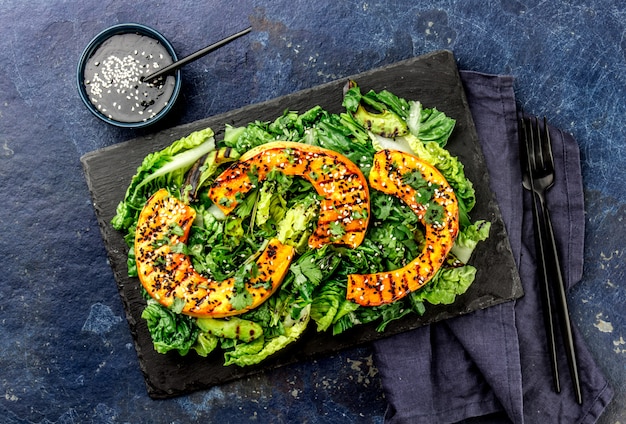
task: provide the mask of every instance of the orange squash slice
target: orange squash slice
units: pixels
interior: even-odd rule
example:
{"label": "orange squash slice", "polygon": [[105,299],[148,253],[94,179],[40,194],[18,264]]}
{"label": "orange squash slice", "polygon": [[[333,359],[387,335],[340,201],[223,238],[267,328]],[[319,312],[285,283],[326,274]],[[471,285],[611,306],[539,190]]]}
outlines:
{"label": "orange squash slice", "polygon": [[209,191],[209,197],[227,216],[254,186],[250,176],[255,175],[258,181],[264,180],[269,172],[276,169],[289,176],[300,176],[310,182],[322,198],[317,226],[313,234],[309,237],[308,244],[310,248],[318,248],[328,244],[340,244],[355,248],[361,244],[365,236],[369,220],[369,193],[367,181],[358,167],[343,155],[320,147],[294,142],[277,141],[265,144],[250,150],[240,157],[239,161],[218,176]]}
{"label": "orange squash slice", "polygon": [[176,302],[183,302],[182,313],[190,316],[218,318],[240,314],[258,306],[273,294],[285,277],[294,254],[294,248],[281,244],[277,239],[270,240],[268,245],[257,260],[258,275],[245,283],[253,302],[244,309],[234,309],[230,301],[234,295],[234,278],[221,281],[212,280],[195,271],[189,257],[174,247],[178,244],[186,242],[195,216],[195,210],[168,193],[167,189],[160,189],[149,199],[140,214],[135,236],[135,251],[138,274],[143,286],[151,296],[164,306],[169,307]]}
{"label": "orange squash slice", "polygon": [[[452,188],[438,170],[429,164],[408,153],[392,150],[383,150],[376,153],[372,169],[369,176],[370,187],[397,197],[407,204],[418,216],[425,229],[425,242],[423,250],[415,259],[402,268],[391,271],[364,275],[354,274],[348,276],[347,291],[347,298],[363,306],[375,306],[393,302],[422,287],[431,279],[442,265],[454,242],[459,230],[458,203]],[[407,181],[411,177],[424,185],[424,191]]]}

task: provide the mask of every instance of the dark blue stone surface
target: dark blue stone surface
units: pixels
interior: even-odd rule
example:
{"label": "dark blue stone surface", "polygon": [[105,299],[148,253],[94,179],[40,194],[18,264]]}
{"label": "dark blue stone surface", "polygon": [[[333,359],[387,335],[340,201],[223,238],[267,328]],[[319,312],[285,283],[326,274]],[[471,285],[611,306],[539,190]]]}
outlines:
{"label": "dark blue stone surface", "polygon": [[[573,317],[617,394],[600,422],[607,423],[626,422],[626,285],[624,267],[626,164],[626,10],[613,0],[591,0],[586,2],[493,0],[474,2],[446,0],[404,1],[298,1],[169,2],[89,0],[78,2],[55,0],[0,0],[0,255],[3,259],[0,274],[0,422],[11,423],[263,422],[381,423],[386,405],[369,347],[363,347],[309,363],[284,368],[180,398],[157,402],[148,398],[113,276],[110,270],[79,160],[84,153],[161,129],[203,118],[434,50],[452,49],[461,69],[515,75],[518,100],[527,112],[546,116],[555,125],[574,134],[581,147],[588,214],[583,281],[570,292]],[[120,22],[138,22],[156,28],[170,40],[181,57],[251,24],[253,32],[183,69],[183,91],[173,114],[153,128],[136,131],[117,129],[100,122],[83,107],[76,90],[75,69],[83,48],[100,30]]]}

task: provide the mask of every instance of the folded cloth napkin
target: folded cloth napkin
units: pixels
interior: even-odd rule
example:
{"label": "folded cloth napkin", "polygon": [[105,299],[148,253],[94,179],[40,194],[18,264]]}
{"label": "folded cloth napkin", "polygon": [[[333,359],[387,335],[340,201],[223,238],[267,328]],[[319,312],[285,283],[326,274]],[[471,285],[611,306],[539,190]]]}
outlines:
{"label": "folded cloth napkin", "polygon": [[[530,195],[521,187],[515,98],[512,77],[488,75],[462,70],[461,76],[490,174],[492,189],[496,195],[509,236],[513,254],[518,265],[525,293],[523,298],[374,342],[375,358],[388,403],[385,423],[445,423],[468,422],[509,423],[594,423],[613,397],[613,393],[574,326],[574,333],[582,382],[583,404],[579,406],[575,400],[564,354],[560,356],[562,394],[553,391],[539,290],[535,283],[536,265]],[[548,194],[557,241],[560,248],[566,282],[570,287],[581,279],[582,273],[584,233],[584,202],[578,145],[571,135],[551,128],[557,172],[555,185]]]}

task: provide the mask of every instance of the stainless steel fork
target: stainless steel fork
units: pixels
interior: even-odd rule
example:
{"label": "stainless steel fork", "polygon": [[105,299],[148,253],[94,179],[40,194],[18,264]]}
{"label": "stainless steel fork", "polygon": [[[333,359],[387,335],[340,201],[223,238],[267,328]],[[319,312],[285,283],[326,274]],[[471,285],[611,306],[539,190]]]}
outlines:
{"label": "stainless steel fork", "polygon": [[[546,201],[546,191],[553,186],[555,178],[555,171],[550,134],[547,120],[544,116],[542,129],[538,119],[523,118],[520,127],[525,145],[526,161],[526,171],[523,185],[532,192],[534,205],[536,196],[538,203],[534,208],[538,238],[538,249],[542,264],[543,274],[546,284],[550,281],[554,282],[553,290],[556,294],[556,303],[561,331],[577,403],[582,403],[582,396],[580,385],[578,367],[566,294],[566,288],[562,273],[558,251],[549,210]],[[556,361],[554,335],[555,320],[552,316],[551,323],[547,323],[548,339],[553,360],[553,369],[555,380],[555,390],[560,391],[558,368]],[[547,311],[548,318],[552,315],[551,294],[550,287],[544,287],[544,300],[548,302]]]}

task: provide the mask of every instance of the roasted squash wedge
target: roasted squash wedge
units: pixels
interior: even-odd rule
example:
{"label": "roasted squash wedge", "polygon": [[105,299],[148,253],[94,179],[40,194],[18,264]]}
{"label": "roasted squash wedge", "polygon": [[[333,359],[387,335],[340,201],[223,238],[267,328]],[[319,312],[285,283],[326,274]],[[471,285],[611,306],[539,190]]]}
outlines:
{"label": "roasted squash wedge", "polygon": [[168,193],[167,189],[160,189],[149,199],[140,214],[135,235],[135,251],[138,275],[143,286],[153,298],[166,307],[182,303],[181,313],[192,316],[217,318],[240,314],[258,306],[271,296],[283,281],[294,255],[294,248],[281,244],[277,239],[270,240],[268,245],[257,260],[258,272],[257,276],[246,281],[246,288],[252,299],[252,303],[244,309],[234,309],[230,301],[235,293],[234,278],[221,281],[212,280],[195,271],[189,257],[174,246],[180,243],[186,243],[196,212],[190,207]]}
{"label": "roasted squash wedge", "polygon": [[353,274],[348,276],[347,291],[347,298],[363,306],[375,306],[393,302],[422,287],[431,279],[442,265],[454,242],[459,230],[458,203],[453,190],[438,170],[429,164],[408,153],[392,150],[383,150],[376,153],[372,169],[369,176],[370,187],[399,198],[409,206],[418,216],[425,228],[425,241],[423,251],[412,261],[402,268],[391,271],[365,275]]}
{"label": "roasted squash wedge", "polygon": [[344,156],[336,152],[316,146],[293,142],[278,141],[265,144],[250,150],[240,157],[239,161],[218,176],[209,191],[209,197],[227,216],[254,186],[250,176],[255,175],[258,181],[264,180],[269,172],[276,169],[289,176],[300,176],[310,182],[322,198],[317,226],[313,234],[309,237],[308,244],[310,248],[318,248],[327,244],[340,244],[355,248],[361,244],[365,236],[369,220],[369,193],[367,181],[358,167]]}

